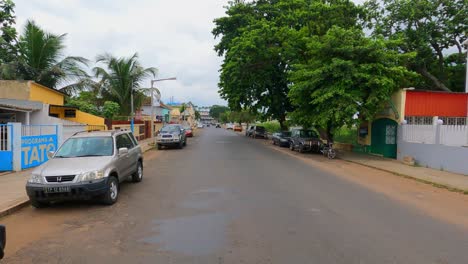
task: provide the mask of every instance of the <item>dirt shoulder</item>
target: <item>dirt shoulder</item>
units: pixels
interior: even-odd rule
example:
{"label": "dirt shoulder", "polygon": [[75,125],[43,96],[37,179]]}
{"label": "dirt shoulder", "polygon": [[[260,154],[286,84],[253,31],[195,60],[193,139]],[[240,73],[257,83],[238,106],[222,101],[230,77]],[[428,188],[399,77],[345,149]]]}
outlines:
{"label": "dirt shoulder", "polygon": [[348,181],[358,184],[376,192],[381,193],[393,199],[405,204],[413,207],[431,216],[439,219],[459,226],[468,230],[468,195],[463,194],[436,187],[411,179],[403,177],[387,172],[338,159],[330,160],[316,154],[302,154],[293,152],[286,148],[280,148],[272,145],[270,141],[264,141],[261,143],[275,150],[282,152],[287,155],[293,156],[310,165],[333,174]]}

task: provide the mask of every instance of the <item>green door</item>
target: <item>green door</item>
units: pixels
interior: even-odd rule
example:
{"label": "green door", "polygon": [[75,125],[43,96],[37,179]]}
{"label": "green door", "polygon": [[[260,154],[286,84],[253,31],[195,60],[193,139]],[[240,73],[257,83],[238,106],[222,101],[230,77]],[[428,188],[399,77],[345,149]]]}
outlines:
{"label": "green door", "polygon": [[372,122],[371,139],[371,147],[372,153],[382,155],[389,158],[396,158],[397,144],[397,123],[393,120],[386,118],[381,118],[383,119],[378,119]]}

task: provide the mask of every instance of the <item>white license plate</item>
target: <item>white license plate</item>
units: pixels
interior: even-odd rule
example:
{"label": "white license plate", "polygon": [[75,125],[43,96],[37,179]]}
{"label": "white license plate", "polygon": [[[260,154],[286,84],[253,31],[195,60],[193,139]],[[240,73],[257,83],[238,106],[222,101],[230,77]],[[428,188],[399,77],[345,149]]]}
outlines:
{"label": "white license plate", "polygon": [[44,187],[44,192],[47,193],[65,193],[70,192],[70,187],[68,186],[59,186],[55,187]]}

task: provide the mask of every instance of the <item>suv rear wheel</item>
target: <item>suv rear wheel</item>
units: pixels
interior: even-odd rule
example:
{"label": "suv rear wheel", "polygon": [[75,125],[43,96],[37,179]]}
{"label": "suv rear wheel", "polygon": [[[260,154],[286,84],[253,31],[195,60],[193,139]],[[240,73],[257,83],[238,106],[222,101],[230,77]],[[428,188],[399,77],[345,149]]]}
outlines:
{"label": "suv rear wheel", "polygon": [[132,181],[136,183],[139,182],[141,182],[143,178],[143,167],[141,162],[139,161],[138,163],[136,172],[133,174],[132,175]]}
{"label": "suv rear wheel", "polygon": [[107,205],[111,205],[115,203],[117,201],[119,192],[119,184],[117,178],[113,176],[110,176],[108,179],[107,190],[102,199],[103,203]]}

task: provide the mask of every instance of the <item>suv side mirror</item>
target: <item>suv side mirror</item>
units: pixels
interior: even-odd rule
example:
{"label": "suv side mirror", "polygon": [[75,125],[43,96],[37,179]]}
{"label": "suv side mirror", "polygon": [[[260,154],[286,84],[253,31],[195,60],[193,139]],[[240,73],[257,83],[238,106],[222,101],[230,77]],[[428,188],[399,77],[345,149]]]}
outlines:
{"label": "suv side mirror", "polygon": [[48,153],[47,151],[47,155],[48,159],[51,159],[55,153],[54,151],[49,151]]}
{"label": "suv side mirror", "polygon": [[6,244],[6,230],[5,226],[1,225],[0,226],[0,258],[1,260],[4,256],[4,251]]}
{"label": "suv side mirror", "polygon": [[122,148],[119,148],[118,153],[119,155],[123,155],[128,153],[128,148],[124,148],[126,147]]}

